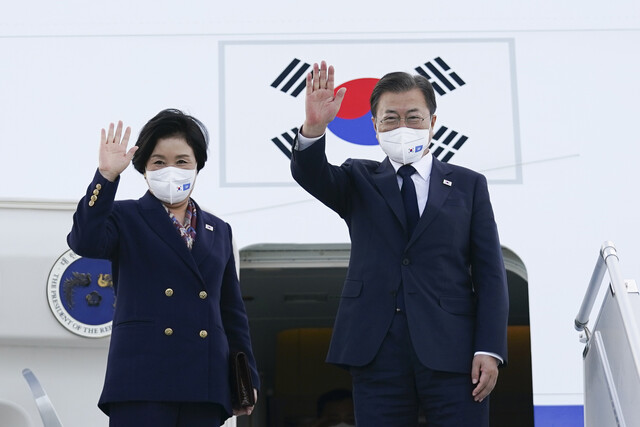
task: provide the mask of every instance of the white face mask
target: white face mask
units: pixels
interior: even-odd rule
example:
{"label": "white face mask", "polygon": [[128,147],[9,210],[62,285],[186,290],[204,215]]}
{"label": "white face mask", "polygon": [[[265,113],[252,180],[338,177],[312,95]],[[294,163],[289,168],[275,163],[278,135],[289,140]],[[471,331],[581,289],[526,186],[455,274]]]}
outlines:
{"label": "white face mask", "polygon": [[346,422],[342,422],[340,423],[329,427],[355,427],[355,426],[351,424],[347,424]]}
{"label": "white face mask", "polygon": [[192,190],[196,175],[196,169],[184,169],[173,167],[165,167],[161,169],[153,171],[146,171],[146,179],[149,187],[154,196],[163,202],[169,204],[173,204],[182,202],[188,197]]}
{"label": "white face mask", "polygon": [[393,130],[385,132],[379,132],[378,135],[379,144],[390,159],[402,164],[410,164],[419,160],[429,148],[429,141],[430,129],[416,129],[405,127],[400,127]]}

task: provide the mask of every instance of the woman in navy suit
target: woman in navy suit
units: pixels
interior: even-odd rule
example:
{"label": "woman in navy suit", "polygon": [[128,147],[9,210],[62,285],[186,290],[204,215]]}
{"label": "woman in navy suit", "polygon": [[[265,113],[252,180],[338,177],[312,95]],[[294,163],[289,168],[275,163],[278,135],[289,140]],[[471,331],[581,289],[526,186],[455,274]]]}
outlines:
{"label": "woman in navy suit", "polygon": [[[112,263],[116,304],[104,387],[98,405],[110,418],[110,427],[136,427],[219,426],[233,413],[231,404],[228,361],[230,352],[243,351],[248,357],[253,383],[258,388],[259,378],[251,347],[248,322],[240,291],[233,252],[231,229],[227,223],[201,209],[190,197],[198,174],[207,160],[208,135],[200,121],[177,110],[163,110],[142,128],[135,147],[126,150],[131,131],[128,126],[123,134],[122,122],[101,131],[98,169],[75,213],[73,227],[67,239],[71,249],[81,256],[109,259]],[[139,200],[114,201],[120,175],[131,162],[147,181],[150,190]],[[253,406],[237,411],[235,415],[251,414]]]}

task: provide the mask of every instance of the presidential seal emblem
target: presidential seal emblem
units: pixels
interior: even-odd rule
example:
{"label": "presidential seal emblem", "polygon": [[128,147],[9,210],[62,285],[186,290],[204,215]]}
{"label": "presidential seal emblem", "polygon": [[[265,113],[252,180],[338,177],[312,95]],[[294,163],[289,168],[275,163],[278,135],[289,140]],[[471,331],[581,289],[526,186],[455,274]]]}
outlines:
{"label": "presidential seal emblem", "polygon": [[68,250],[60,256],[54,264],[49,274],[47,284],[47,295],[50,308],[53,314],[63,327],[73,333],[84,337],[95,338],[105,337],[111,334],[113,316],[115,305],[115,296],[110,261],[99,259],[84,258],[76,254],[72,250]]}

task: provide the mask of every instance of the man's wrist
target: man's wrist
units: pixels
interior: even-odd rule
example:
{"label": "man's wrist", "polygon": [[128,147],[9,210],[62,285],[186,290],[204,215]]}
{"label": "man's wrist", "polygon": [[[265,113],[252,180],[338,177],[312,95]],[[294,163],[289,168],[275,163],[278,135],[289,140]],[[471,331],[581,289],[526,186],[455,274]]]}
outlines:
{"label": "man's wrist", "polygon": [[303,125],[300,130],[300,133],[305,137],[311,139],[318,138],[322,136],[326,131],[327,125],[314,125],[310,124],[305,121]]}
{"label": "man's wrist", "polygon": [[476,351],[474,354],[474,356],[481,355],[487,355],[493,357],[498,363],[498,365],[500,365],[504,363],[504,361],[501,356],[495,353],[482,351]]}

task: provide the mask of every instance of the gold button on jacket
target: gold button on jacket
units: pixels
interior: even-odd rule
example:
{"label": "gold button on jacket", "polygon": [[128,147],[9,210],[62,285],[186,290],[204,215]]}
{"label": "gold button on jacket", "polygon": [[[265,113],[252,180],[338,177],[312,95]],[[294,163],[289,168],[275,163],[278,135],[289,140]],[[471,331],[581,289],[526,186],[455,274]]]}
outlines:
{"label": "gold button on jacket", "polygon": [[173,289],[169,288],[168,287],[165,291],[165,295],[168,297],[171,297],[174,293]]}
{"label": "gold button on jacket", "polygon": [[173,329],[171,328],[166,328],[164,332],[166,334],[164,335],[171,336],[173,333]]}
{"label": "gold button on jacket", "polygon": [[199,293],[199,297],[202,299],[208,298],[207,297],[208,295],[206,291],[202,291]]}
{"label": "gold button on jacket", "polygon": [[207,331],[205,330],[201,330],[199,334],[201,338],[206,338],[208,335]]}

